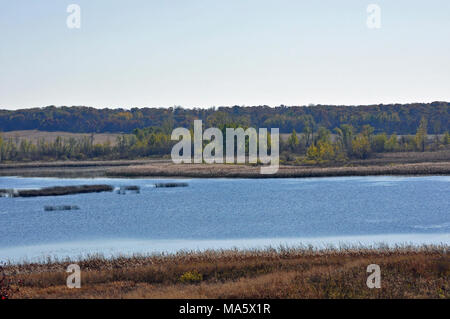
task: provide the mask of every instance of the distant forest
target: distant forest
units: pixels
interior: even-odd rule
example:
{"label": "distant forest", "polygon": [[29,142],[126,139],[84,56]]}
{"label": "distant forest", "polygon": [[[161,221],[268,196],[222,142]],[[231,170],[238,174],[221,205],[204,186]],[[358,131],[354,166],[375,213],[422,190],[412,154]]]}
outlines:
{"label": "distant forest", "polygon": [[[172,128],[179,127],[191,128],[195,119],[202,119],[205,124],[204,128],[214,126],[222,131],[223,136],[227,136],[227,128],[239,128],[255,127],[278,128],[289,137],[280,140],[280,163],[300,165],[307,164],[345,163],[353,159],[368,159],[375,153],[398,152],[417,152],[450,150],[448,103],[438,103],[426,105],[345,107],[312,106],[308,107],[235,107],[204,110],[200,109],[187,110],[182,108],[166,109],[100,110],[82,107],[49,107],[42,109],[25,110],[6,112],[0,120],[7,122],[10,126],[1,126],[5,129],[20,130],[34,129],[50,131],[92,132],[79,138],[64,138],[58,135],[54,141],[48,141],[43,138],[33,141],[16,137],[3,138],[0,131],[0,162],[47,160],[123,159],[168,156],[175,142],[171,138]],[[108,140],[103,143],[94,143],[95,132],[124,132],[116,135],[116,143],[113,144]],[[247,143],[245,152],[249,151]],[[208,143],[204,140],[203,147]]]}
{"label": "distant forest", "polygon": [[0,131],[26,130],[59,131],[78,133],[132,133],[135,128],[158,127],[168,134],[174,127],[192,127],[194,119],[201,119],[206,127],[221,127],[230,124],[246,127],[254,127],[279,128],[281,133],[302,132],[309,130],[315,132],[321,127],[332,130],[346,124],[352,126],[357,131],[361,131],[366,124],[374,128],[374,133],[399,134],[415,134],[422,119],[428,121],[428,134],[442,134],[449,130],[450,124],[450,118],[449,114],[450,102],[434,102],[428,104],[422,103],[361,106],[329,106],[325,105],[303,106],[281,106],[277,107],[261,106],[243,107],[245,106],[221,107],[205,109],[187,109],[180,107],[163,108],[103,109],[79,106],[67,107],[60,107],[50,106],[42,108],[25,109],[12,111],[0,110]]}

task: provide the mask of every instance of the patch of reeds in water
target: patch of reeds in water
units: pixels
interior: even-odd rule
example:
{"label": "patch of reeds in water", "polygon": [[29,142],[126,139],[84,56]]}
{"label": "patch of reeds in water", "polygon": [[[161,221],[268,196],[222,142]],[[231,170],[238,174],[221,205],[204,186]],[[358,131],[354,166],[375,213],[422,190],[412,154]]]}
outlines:
{"label": "patch of reeds in water", "polygon": [[140,187],[138,186],[120,186],[118,190],[117,191],[118,194],[124,195],[128,192],[130,192],[138,194],[140,193]]}
{"label": "patch of reeds in water", "polygon": [[58,206],[45,206],[44,209],[46,211],[64,211],[75,210],[79,210],[80,208],[78,206],[74,205],[62,205]]}
{"label": "patch of reeds in water", "polygon": [[76,186],[62,186],[50,187],[38,189],[23,190],[7,189],[0,189],[0,196],[15,197],[27,197],[50,196],[59,196],[77,194],[88,193],[109,192],[113,191],[113,187],[109,185],[80,185]]}
{"label": "patch of reeds in water", "polygon": [[186,183],[156,183],[155,186],[157,188],[164,188],[181,187],[186,187],[189,185]]}

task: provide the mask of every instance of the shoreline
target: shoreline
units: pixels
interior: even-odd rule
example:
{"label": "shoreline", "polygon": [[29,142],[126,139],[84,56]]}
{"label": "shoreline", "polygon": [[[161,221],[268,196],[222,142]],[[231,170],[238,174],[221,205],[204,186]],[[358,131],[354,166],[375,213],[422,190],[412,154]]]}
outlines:
{"label": "shoreline", "polygon": [[213,239],[148,239],[118,238],[91,240],[81,240],[69,242],[52,243],[6,247],[0,249],[1,262],[14,265],[33,263],[47,263],[49,259],[55,262],[62,260],[81,261],[87,259],[91,256],[101,256],[105,259],[129,258],[133,256],[174,255],[185,252],[197,253],[201,254],[207,251],[214,251],[218,252],[226,250],[243,251],[249,251],[284,248],[297,250],[302,249],[318,251],[333,249],[339,250],[348,248],[357,249],[372,249],[376,250],[400,247],[419,247],[427,245],[448,247],[450,243],[450,233],[426,233],[422,233],[350,235],[316,236],[311,237],[247,238]]}
{"label": "shoreline", "polygon": [[68,162],[7,164],[0,164],[0,176],[35,177],[80,178],[193,178],[299,178],[324,177],[363,176],[413,176],[450,175],[450,161],[388,164],[380,165],[372,165],[320,166],[302,166],[280,165],[278,173],[265,175],[260,173],[261,166],[257,166],[242,164],[174,164],[167,160],[143,160],[137,161]]}
{"label": "shoreline", "polygon": [[131,178],[161,177],[172,178],[247,178],[251,179],[268,178],[300,178],[323,177],[373,176],[378,176],[382,175],[389,176],[411,176],[450,175],[450,162],[442,162],[440,163],[431,163],[401,164],[385,166],[367,166],[321,167],[293,166],[280,166],[278,172],[274,174],[261,174],[259,166],[216,164],[164,164],[133,166],[110,169],[106,171],[106,177]]}

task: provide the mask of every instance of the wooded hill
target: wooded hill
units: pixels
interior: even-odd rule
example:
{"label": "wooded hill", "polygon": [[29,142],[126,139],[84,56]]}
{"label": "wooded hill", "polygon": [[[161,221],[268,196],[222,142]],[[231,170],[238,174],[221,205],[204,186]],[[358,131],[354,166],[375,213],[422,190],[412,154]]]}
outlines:
{"label": "wooded hill", "polygon": [[244,107],[240,106],[211,108],[207,109],[187,109],[180,107],[163,108],[99,109],[81,106],[65,107],[48,106],[41,108],[24,109],[12,111],[6,110],[0,110],[0,131],[26,130],[57,131],[80,133],[104,132],[117,133],[131,133],[135,128],[158,127],[168,133],[175,127],[192,127],[194,119],[201,119],[206,127],[218,127],[231,123],[243,126],[274,128],[279,128],[281,133],[290,133],[294,129],[298,132],[303,132],[307,126],[315,132],[320,126],[332,130],[345,124],[349,124],[359,131],[365,125],[370,125],[375,129],[375,133],[415,134],[422,117],[428,122],[428,134],[442,134],[450,128],[449,102],[434,102],[427,104],[423,103],[359,106],[335,106],[325,105],[303,106],[281,106],[277,107],[261,106]]}

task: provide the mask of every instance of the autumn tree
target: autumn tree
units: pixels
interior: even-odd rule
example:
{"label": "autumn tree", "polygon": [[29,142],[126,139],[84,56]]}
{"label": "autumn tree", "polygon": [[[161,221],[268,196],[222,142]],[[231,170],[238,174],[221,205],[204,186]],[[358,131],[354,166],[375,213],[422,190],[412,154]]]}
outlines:
{"label": "autumn tree", "polygon": [[307,148],[312,144],[313,140],[313,133],[312,128],[308,125],[306,125],[303,130],[303,135],[305,139],[305,147]]}
{"label": "autumn tree", "polygon": [[448,131],[447,130],[444,134],[442,141],[443,145],[450,145],[450,135]]}
{"label": "autumn tree", "polygon": [[387,135],[384,133],[373,136],[372,139],[371,138],[370,143],[372,151],[377,152],[377,153],[384,152],[385,148],[385,145],[387,141]]}
{"label": "autumn tree", "polygon": [[326,141],[318,141],[317,144],[314,144],[309,147],[306,154],[308,160],[311,160],[317,162],[325,162],[330,161],[335,159],[335,152],[333,146],[330,142]]}
{"label": "autumn tree", "polygon": [[425,118],[423,116],[418,127],[415,137],[415,142],[417,149],[423,152],[425,151],[427,136],[427,122]]}
{"label": "autumn tree", "polygon": [[342,133],[342,137],[343,141],[345,147],[348,152],[351,152],[352,141],[353,139],[354,130],[353,126],[346,124],[345,124],[341,126]]}
{"label": "autumn tree", "polygon": [[362,134],[359,134],[352,142],[352,154],[356,157],[362,159],[364,159],[368,158],[371,152],[371,149],[369,140],[367,136]]}
{"label": "autumn tree", "polygon": [[288,145],[291,151],[294,152],[295,152],[299,144],[299,140],[296,132],[294,128],[288,140]]}
{"label": "autumn tree", "polygon": [[392,152],[398,150],[398,139],[396,134],[392,134],[389,139],[385,142],[385,146],[384,147],[385,151]]}
{"label": "autumn tree", "polygon": [[4,145],[3,141],[3,138],[1,134],[0,135],[0,162],[2,161],[3,149],[3,143]]}
{"label": "autumn tree", "polygon": [[329,142],[330,140],[331,132],[326,128],[322,126],[320,126],[318,130],[317,137],[317,141],[325,142]]}

